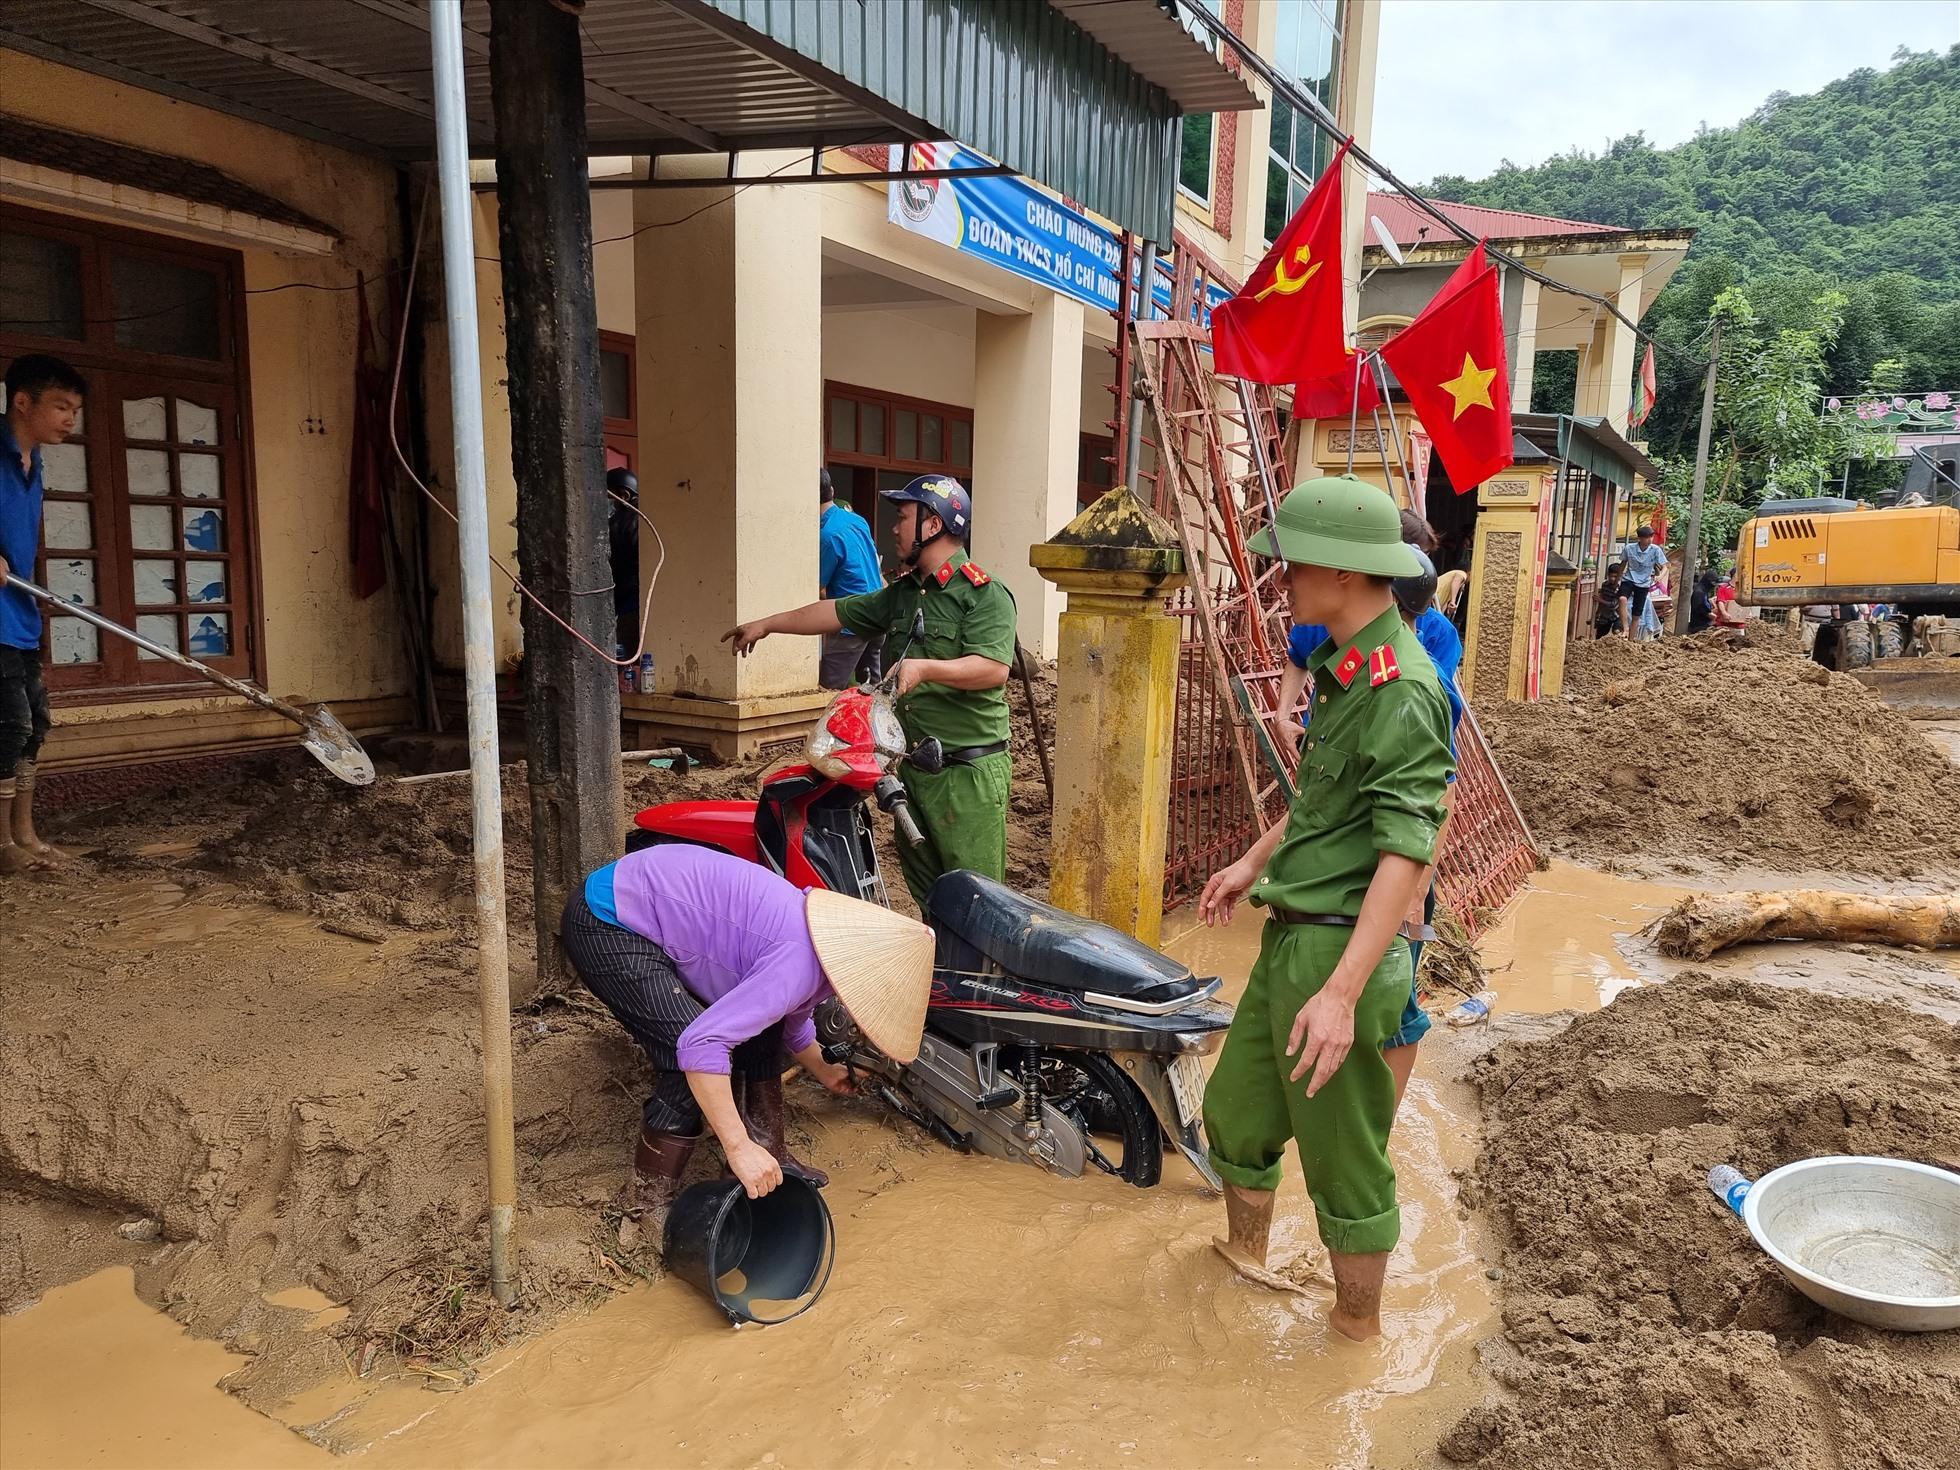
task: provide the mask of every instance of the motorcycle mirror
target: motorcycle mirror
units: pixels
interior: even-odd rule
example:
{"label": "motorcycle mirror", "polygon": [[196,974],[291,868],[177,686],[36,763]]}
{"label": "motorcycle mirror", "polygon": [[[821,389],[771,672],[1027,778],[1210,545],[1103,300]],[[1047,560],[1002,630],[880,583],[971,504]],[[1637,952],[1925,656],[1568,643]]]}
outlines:
{"label": "motorcycle mirror", "polygon": [[920,770],[928,774],[935,774],[943,770],[944,763],[943,743],[936,737],[927,737],[911,753],[909,757],[910,763]]}

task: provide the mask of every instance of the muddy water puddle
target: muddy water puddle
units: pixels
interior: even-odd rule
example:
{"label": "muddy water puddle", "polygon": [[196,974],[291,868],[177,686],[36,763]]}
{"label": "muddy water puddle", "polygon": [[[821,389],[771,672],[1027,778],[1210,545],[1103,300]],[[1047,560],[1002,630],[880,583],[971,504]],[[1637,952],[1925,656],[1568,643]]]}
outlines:
{"label": "muddy water puddle", "polygon": [[[476,1365],[476,1383],[455,1393],[428,1393],[424,1382],[329,1382],[286,1405],[279,1418],[376,1466],[479,1466],[1278,1463],[1327,1467],[1401,1463],[1475,1394],[1469,1347],[1490,1324],[1489,1288],[1450,1176],[1471,1160],[1476,1135],[1462,1095],[1419,1072],[1396,1131],[1405,1231],[1390,1268],[1384,1344],[1358,1348],[1325,1329],[1326,1291],[1284,1298],[1243,1285],[1209,1247],[1223,1210],[1174,1157],[1159,1188],[1142,1192],[1100,1175],[1071,1181],[929,1145],[898,1152],[871,1108],[841,1105],[811,1119],[832,1170],[839,1265],[815,1309],[776,1328],[731,1328],[697,1291],[671,1278],[614,1299],[584,1318]],[[73,1343],[65,1373],[1,1378],[9,1464],[331,1464],[325,1451],[241,1406],[215,1385],[242,1361],[214,1344],[194,1341],[135,1297],[125,1270],[63,1288],[0,1325],[0,1352],[45,1358],[48,1339]],[[1225,935],[1189,934],[1179,947],[1238,992],[1257,945],[1256,915]],[[1273,1259],[1322,1258],[1296,1173],[1282,1187]],[[128,1412],[104,1424],[89,1345],[131,1344],[116,1360]],[[320,1318],[332,1305],[315,1291],[275,1292],[269,1304]]]}

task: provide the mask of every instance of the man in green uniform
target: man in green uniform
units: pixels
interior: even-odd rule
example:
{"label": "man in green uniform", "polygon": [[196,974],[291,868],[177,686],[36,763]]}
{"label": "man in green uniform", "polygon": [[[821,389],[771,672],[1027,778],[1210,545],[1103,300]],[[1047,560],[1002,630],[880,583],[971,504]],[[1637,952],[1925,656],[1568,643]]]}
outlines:
{"label": "man in green uniform", "polygon": [[[883,635],[888,660],[909,653],[897,671],[897,711],[911,745],[936,736],[946,753],[944,770],[925,773],[907,764],[899,772],[925,842],[897,845],[907,887],[923,912],[931,884],[944,872],[966,868],[1000,880],[1005,877],[1006,818],[1011,770],[1008,710],[1004,690],[1015,649],[1016,612],[1010,593],[967,557],[963,545],[972,512],[967,491],[949,476],[930,475],[883,495],[897,506],[893,545],[905,573],[881,590],[815,603],[740,625],[723,637],[744,655],[769,633],[819,635],[848,630],[866,639]],[[924,637],[914,645],[911,631],[922,612]]]}
{"label": "man in green uniform", "polygon": [[1243,1274],[1269,1284],[1285,1284],[1265,1270],[1268,1235],[1285,1143],[1294,1139],[1336,1284],[1332,1327],[1357,1341],[1378,1335],[1381,1287],[1401,1223],[1387,1146],[1397,1087],[1380,1045],[1398,1028],[1411,983],[1410,952],[1402,926],[1437,847],[1451,760],[1449,706],[1432,664],[1392,601],[1391,579],[1418,569],[1389,496],[1353,478],[1322,478],[1294,488],[1279,508],[1276,527],[1250,543],[1254,553],[1284,558],[1293,622],[1325,624],[1330,635],[1309,658],[1315,689],[1294,807],[1238,861],[1209,880],[1199,905],[1205,923],[1224,924],[1245,895],[1268,913],[1262,946],[1205,1095],[1204,1120],[1212,1161],[1225,1182],[1229,1239],[1219,1247]]}

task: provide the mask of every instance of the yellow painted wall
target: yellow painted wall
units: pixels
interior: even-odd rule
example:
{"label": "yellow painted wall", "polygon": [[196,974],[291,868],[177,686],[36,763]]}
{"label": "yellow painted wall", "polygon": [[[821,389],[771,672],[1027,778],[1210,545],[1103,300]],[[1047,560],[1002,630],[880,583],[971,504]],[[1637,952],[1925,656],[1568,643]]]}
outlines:
{"label": "yellow painted wall", "polygon": [[[387,592],[357,602],[351,590],[347,551],[347,501],[356,311],[352,290],[287,290],[247,297],[249,386],[267,683],[276,694],[309,700],[367,700],[403,694],[408,681]],[[8,111],[49,126],[189,158],[216,168],[327,223],[342,235],[341,248],[330,258],[242,248],[246,289],[252,293],[295,282],[351,288],[358,268],[372,281],[390,267],[395,227],[395,175],[383,164],[235,118],[14,52],[0,49],[0,98]],[[240,702],[223,698],[60,707],[56,719],[65,724],[236,707]],[[304,431],[309,415],[325,421],[324,435]]]}
{"label": "yellow painted wall", "polygon": [[833,310],[824,312],[822,324],[822,375],[828,380],[969,408],[974,405],[975,312],[967,306],[949,306],[878,310]]}

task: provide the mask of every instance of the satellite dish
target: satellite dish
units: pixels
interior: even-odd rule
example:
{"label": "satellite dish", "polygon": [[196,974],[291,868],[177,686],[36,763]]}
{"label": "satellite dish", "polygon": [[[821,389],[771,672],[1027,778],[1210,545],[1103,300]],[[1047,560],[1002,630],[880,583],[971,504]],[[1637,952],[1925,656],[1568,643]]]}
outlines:
{"label": "satellite dish", "polygon": [[1405,260],[1401,248],[1381,219],[1371,215],[1369,219],[1370,226],[1378,241],[1398,267],[1404,266]]}

